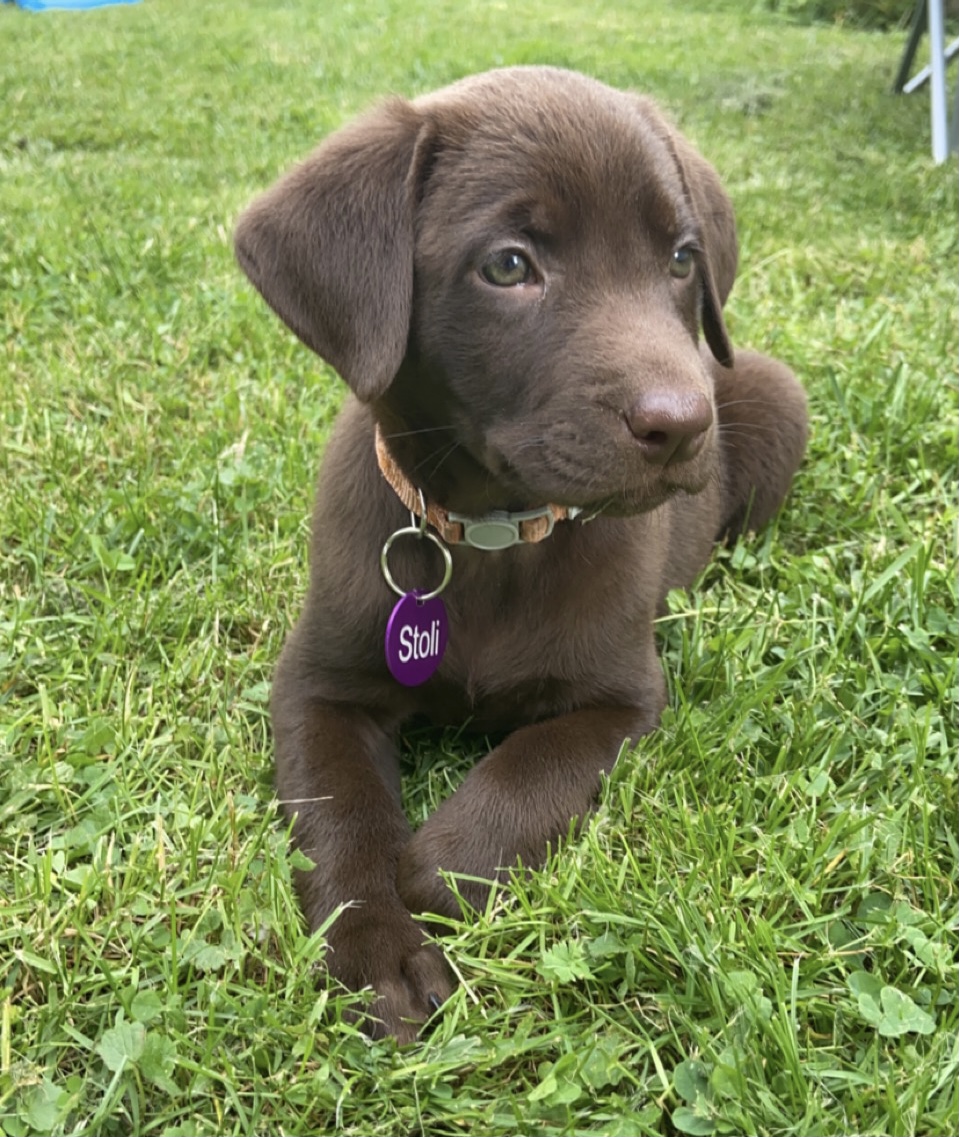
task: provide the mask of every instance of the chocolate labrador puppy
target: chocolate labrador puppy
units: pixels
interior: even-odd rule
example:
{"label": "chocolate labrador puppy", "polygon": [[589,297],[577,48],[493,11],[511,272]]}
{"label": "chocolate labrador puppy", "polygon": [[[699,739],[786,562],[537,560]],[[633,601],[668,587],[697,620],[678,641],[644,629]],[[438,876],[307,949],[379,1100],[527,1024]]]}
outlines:
{"label": "chocolate labrador puppy", "polygon": [[[715,541],[765,523],[781,504],[804,449],[807,419],[803,392],[786,366],[758,354],[733,355],[722,312],[738,263],[733,211],[715,172],[649,101],[574,73],[542,66],[483,73],[411,102],[395,98],[336,133],[246,210],[235,234],[239,263],[282,320],[341,375],[352,390],[325,453],[313,519],[310,586],[304,610],[281,655],[272,697],[279,795],[314,869],[297,874],[300,899],[312,929],[342,907],[328,931],[328,969],[351,989],[374,988],[368,1029],[408,1040],[451,991],[450,968],[412,913],[460,913],[440,870],[459,875],[459,893],[476,906],[519,859],[529,867],[587,811],[624,744],[656,728],[666,697],[652,626],[668,589],[693,582]],[[400,724],[415,715],[505,736],[414,835],[401,809],[396,741]]]}

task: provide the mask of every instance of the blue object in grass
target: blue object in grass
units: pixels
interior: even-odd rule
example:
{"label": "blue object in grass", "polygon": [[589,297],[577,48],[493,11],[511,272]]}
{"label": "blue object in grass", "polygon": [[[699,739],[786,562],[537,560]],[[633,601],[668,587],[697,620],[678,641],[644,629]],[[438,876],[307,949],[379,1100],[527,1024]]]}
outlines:
{"label": "blue object in grass", "polygon": [[56,10],[80,10],[91,9],[111,5],[140,3],[140,0],[13,0],[22,8],[33,11]]}

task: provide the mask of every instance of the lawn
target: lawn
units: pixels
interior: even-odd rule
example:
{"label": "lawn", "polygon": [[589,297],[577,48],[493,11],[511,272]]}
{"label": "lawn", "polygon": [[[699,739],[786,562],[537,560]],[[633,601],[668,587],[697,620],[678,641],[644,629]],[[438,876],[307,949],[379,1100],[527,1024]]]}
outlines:
{"label": "lawn", "polygon": [[[797,21],[755,0],[527,0],[208,1],[151,0],[84,13],[31,13],[0,5],[0,845],[0,1134],[305,1134],[382,1135],[955,1134],[957,1130],[956,547],[957,188],[955,163],[931,164],[927,97],[889,94],[905,33]],[[660,630],[671,695],[662,730],[620,761],[594,817],[537,874],[516,880],[490,911],[454,923],[443,941],[462,984],[421,1043],[369,1042],[343,1016],[354,998],[324,983],[322,938],[305,936],[291,889],[287,836],[273,796],[267,697],[273,665],[303,596],[312,480],[343,385],[268,313],[232,261],[231,226],[242,205],[330,130],[386,92],[415,94],[495,64],[558,63],[655,95],[720,170],[738,210],[743,264],[727,315],[733,340],[789,360],[808,388],[814,433],[793,493],[774,527],[718,555],[694,590],[675,596]],[[408,738],[408,811],[418,820],[457,782],[485,744],[450,733]]]}

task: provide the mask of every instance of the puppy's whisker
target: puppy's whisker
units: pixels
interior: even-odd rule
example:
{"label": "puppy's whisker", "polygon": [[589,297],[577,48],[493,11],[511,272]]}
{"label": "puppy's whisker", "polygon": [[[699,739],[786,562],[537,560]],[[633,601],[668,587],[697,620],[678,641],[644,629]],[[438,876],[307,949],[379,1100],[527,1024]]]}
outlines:
{"label": "puppy's whisker", "polygon": [[542,447],[548,444],[547,443],[546,437],[538,436],[536,437],[531,437],[523,441],[517,448],[519,450]]}
{"label": "puppy's whisker", "polygon": [[771,425],[752,422],[729,422],[719,424],[719,432],[721,436],[731,431],[737,431],[742,434],[760,434],[765,433],[774,436],[778,434],[777,428]]}
{"label": "puppy's whisker", "polygon": [[434,476],[444,464],[460,446],[459,441],[453,440],[448,446],[441,450],[435,451],[431,454],[426,456],[422,461],[418,463],[416,468],[419,470],[424,468],[427,462],[432,461],[432,465],[427,473],[428,476]]}
{"label": "puppy's whisker", "polygon": [[766,405],[763,400],[755,399],[745,399],[740,399],[730,400],[716,403],[716,410],[724,410],[734,406],[751,405],[761,406]]}
{"label": "puppy's whisker", "polygon": [[455,431],[456,427],[452,424],[439,426],[391,432],[383,436],[388,440],[409,437],[442,431]]}

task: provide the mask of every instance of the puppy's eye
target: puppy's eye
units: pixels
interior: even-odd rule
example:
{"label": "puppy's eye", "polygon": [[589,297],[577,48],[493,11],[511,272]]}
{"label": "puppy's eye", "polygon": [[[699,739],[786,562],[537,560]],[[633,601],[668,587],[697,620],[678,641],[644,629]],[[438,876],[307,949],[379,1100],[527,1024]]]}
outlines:
{"label": "puppy's eye", "polygon": [[695,267],[695,258],[693,249],[688,246],[684,246],[675,250],[672,256],[670,264],[670,274],[676,279],[685,279],[689,277]]}
{"label": "puppy's eye", "polygon": [[480,273],[487,282],[499,287],[511,287],[527,283],[534,277],[532,266],[524,253],[516,249],[510,248],[495,252],[487,259],[480,269]]}

